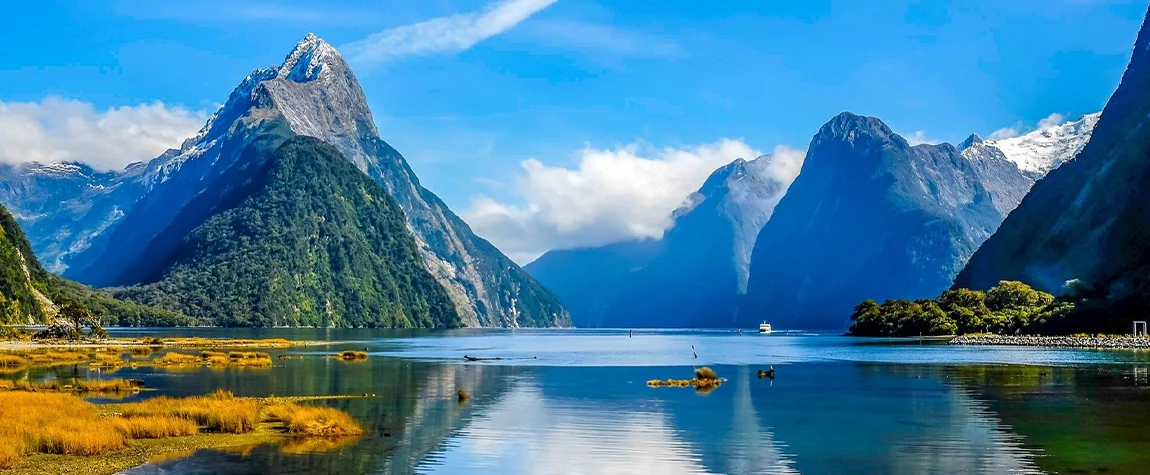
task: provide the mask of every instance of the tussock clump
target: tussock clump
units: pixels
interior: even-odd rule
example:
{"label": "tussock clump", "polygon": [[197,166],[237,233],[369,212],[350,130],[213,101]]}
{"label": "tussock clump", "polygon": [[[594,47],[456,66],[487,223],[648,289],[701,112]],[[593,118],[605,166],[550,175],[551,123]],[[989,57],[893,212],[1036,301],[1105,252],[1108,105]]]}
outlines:
{"label": "tussock clump", "polygon": [[359,435],[363,433],[362,427],[346,413],[337,409],[325,407],[304,406],[289,402],[276,401],[269,404],[264,410],[265,420],[282,422],[285,432],[293,435],[335,437]]}
{"label": "tussock clump", "polygon": [[152,348],[147,346],[133,346],[130,350],[130,354],[135,357],[144,357],[151,356],[153,352]]}
{"label": "tussock clump", "polygon": [[368,354],[366,352],[362,351],[347,350],[338,354],[337,357],[341,359],[346,361],[355,360],[363,360],[368,358]]}

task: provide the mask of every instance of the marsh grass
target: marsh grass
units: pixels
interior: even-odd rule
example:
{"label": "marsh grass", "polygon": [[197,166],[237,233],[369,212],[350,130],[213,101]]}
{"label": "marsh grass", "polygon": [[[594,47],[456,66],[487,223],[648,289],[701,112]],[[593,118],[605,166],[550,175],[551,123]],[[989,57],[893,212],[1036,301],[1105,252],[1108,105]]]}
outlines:
{"label": "marsh grass", "polygon": [[346,413],[337,409],[326,407],[305,406],[290,402],[274,400],[264,407],[264,419],[282,423],[285,432],[291,435],[306,436],[343,437],[361,435],[363,431],[362,427]]}
{"label": "marsh grass", "polygon": [[117,417],[111,418],[119,431],[127,437],[134,439],[144,439],[173,437],[193,435],[198,433],[198,428],[195,421],[181,417],[169,416],[142,416],[138,417]]}
{"label": "marsh grass", "polygon": [[32,363],[37,364],[69,363],[86,361],[89,359],[87,353],[75,351],[68,351],[47,350],[25,353],[22,356]]}
{"label": "marsh grass", "polygon": [[126,417],[163,416],[183,418],[192,421],[210,431],[233,433],[244,433],[254,430],[260,419],[260,408],[256,401],[235,398],[230,391],[218,390],[206,396],[196,396],[184,398],[173,398],[162,396],[135,403],[125,404],[120,412]]}
{"label": "marsh grass", "polygon": [[711,368],[707,367],[695,368],[695,379],[702,380],[717,380],[719,379],[717,375]]}
{"label": "marsh grass", "polygon": [[131,355],[134,357],[148,357],[152,355],[153,351],[151,347],[147,346],[134,346],[129,349]]}
{"label": "marsh grass", "polygon": [[337,358],[347,361],[360,360],[364,360],[368,358],[368,354],[363,351],[346,350],[342,352],[337,354]]}

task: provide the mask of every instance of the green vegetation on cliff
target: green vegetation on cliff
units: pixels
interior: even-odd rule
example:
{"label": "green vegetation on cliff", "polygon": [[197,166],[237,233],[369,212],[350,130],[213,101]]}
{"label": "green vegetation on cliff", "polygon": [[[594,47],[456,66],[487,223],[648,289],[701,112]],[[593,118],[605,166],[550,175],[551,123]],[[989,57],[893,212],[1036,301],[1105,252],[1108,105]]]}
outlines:
{"label": "green vegetation on cliff", "polygon": [[950,335],[973,333],[992,333],[1005,334],[1040,333],[1066,319],[1074,309],[1074,303],[1056,300],[1051,294],[1036,290],[1020,281],[1003,281],[985,292],[966,289],[945,290],[937,299],[901,300],[888,300],[881,304],[869,299],[855,306],[849,333],[858,336],[895,336]]}
{"label": "green vegetation on cliff", "polygon": [[406,224],[403,212],[383,187],[362,173],[336,149],[314,138],[300,136],[289,140],[272,151],[253,149],[227,172],[229,179],[190,202],[169,229],[155,238],[142,255],[154,260],[155,270],[144,285],[118,289],[115,295],[139,303],[176,310],[207,323],[238,326],[456,327],[460,320],[446,292],[426,268]]}

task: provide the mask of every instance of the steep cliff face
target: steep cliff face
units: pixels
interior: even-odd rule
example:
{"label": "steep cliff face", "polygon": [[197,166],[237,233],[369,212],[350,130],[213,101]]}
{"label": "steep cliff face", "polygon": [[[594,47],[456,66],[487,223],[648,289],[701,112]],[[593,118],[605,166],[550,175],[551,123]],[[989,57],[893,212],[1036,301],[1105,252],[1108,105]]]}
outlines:
{"label": "steep cliff face", "polygon": [[911,146],[878,119],[844,112],[823,126],[811,142],[802,170],[759,235],[753,251],[747,295],[739,309],[739,323],[747,327],[766,319],[781,328],[846,329],[852,305],[866,299],[931,297],[945,289],[968,257],[1002,220],[991,194],[979,180],[974,165],[950,144]]}
{"label": "steep cliff face", "polygon": [[1058,293],[1073,289],[1103,296],[1112,310],[1108,314],[1118,320],[1143,316],[1150,308],[1150,249],[1146,245],[1150,232],[1150,121],[1150,33],[1145,22],[1136,41],[1131,60],[1118,88],[1105,107],[1089,141],[1073,161],[1064,164],[1038,182],[992,237],[974,255],[953,284],[960,287],[986,288],[1003,279],[1022,280],[1040,289]]}
{"label": "steep cliff face", "polygon": [[526,267],[529,271],[557,293],[571,311],[576,326],[607,327],[727,327],[732,325],[739,296],[746,291],[751,251],[760,229],[770,218],[775,206],[786,191],[801,161],[801,156],[763,156],[750,161],[739,159],[714,171],[699,190],[691,195],[684,206],[674,212],[674,225],[661,239],[618,243],[597,248],[551,251]]}
{"label": "steep cliff face", "polygon": [[[448,292],[466,326],[569,326],[569,315],[554,296],[487,241],[480,238],[440,200],[422,186],[402,156],[379,137],[362,89],[347,64],[329,44],[309,33],[292,51],[281,65],[257,70],[244,79],[198,134],[152,161],[134,165],[105,179],[107,183],[76,183],[86,191],[69,194],[59,212],[29,205],[26,215],[47,222],[69,222],[62,233],[39,232],[32,236],[34,242],[66,276],[97,286],[123,286],[145,282],[139,259],[151,240],[172,224],[183,207],[206,189],[230,186],[226,173],[258,139],[264,149],[272,149],[294,136],[313,136],[333,146],[360,170],[383,185],[402,209],[425,265]],[[37,194],[25,191],[0,197],[16,203],[32,203],[27,197]],[[44,211],[50,215],[39,218],[36,211]]]}

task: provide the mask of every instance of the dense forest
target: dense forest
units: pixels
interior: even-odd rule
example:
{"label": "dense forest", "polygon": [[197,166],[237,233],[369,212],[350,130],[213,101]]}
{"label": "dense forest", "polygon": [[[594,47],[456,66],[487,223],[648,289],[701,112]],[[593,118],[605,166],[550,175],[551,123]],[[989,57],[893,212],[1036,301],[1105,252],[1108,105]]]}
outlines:
{"label": "dense forest", "polygon": [[855,306],[849,334],[859,336],[890,336],[957,335],[973,333],[1020,334],[1038,334],[1064,329],[1075,308],[1075,304],[1069,301],[1056,299],[1052,294],[1036,290],[1019,281],[1003,281],[985,292],[966,289],[953,289],[945,291],[936,299],[905,300],[888,300],[881,304],[869,299]]}
{"label": "dense forest", "polygon": [[[185,207],[207,219],[186,225],[192,232],[184,234],[178,221],[172,225],[176,243],[166,255],[155,256],[157,273],[146,280],[146,284],[116,290],[116,297],[177,311],[209,324],[233,326],[459,327],[459,317],[445,290],[426,268],[400,208],[383,187],[363,174],[335,148],[311,137],[295,137],[275,149],[247,156],[226,172],[236,177],[219,189],[208,189]],[[162,233],[153,242],[170,239]]]}

